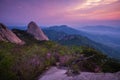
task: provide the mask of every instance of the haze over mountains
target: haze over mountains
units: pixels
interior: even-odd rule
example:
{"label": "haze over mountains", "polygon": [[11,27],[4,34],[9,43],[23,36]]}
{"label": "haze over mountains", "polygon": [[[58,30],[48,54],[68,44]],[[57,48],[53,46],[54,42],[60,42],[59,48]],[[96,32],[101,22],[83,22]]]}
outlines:
{"label": "haze over mountains", "polygon": [[104,26],[88,26],[84,27],[78,29],[81,30],[90,34],[92,36],[86,36],[88,37],[93,40],[93,39],[98,42],[105,44],[109,46],[116,47],[120,47],[120,27],[116,27]]}
{"label": "haze over mountains", "polygon": [[[119,48],[114,47],[114,48],[111,46],[106,45],[102,43],[99,43],[94,40],[95,37],[96,39],[96,37],[86,32],[74,29],[69,27],[65,25],[61,25],[63,26],[54,26],[46,28],[43,29],[43,30],[46,34],[51,40],[56,41],[59,43],[63,44],[64,45],[70,45],[68,46],[72,45],[85,46],[85,45],[88,46],[92,47],[98,50],[103,52],[104,53],[105,53],[110,56],[118,57],[120,52],[119,53]],[[94,38],[88,38],[92,36]],[[101,38],[102,40],[102,37],[98,37]],[[55,36],[52,36],[53,35]]]}
{"label": "haze over mountains", "polygon": [[[47,35],[49,39],[59,43],[63,45],[69,45],[73,46],[71,45],[84,46],[89,46],[94,48],[105,53],[110,56],[117,58],[119,58],[120,57],[119,53],[120,54],[119,48],[120,50],[119,43],[119,36],[116,36],[116,37],[108,33],[107,34],[107,35],[101,32],[101,34],[98,33],[99,31],[97,32],[97,30],[104,31],[102,32],[107,31],[108,31],[112,33],[120,33],[118,32],[119,30],[117,29],[111,29],[110,27],[110,31],[108,27],[104,27],[103,25],[103,27],[99,29],[99,25],[97,29],[97,27],[93,27],[93,29],[88,27],[82,28],[79,30],[72,28],[66,25],[62,25],[60,26],[56,26],[46,27],[42,28],[42,29],[46,35]],[[91,30],[96,31],[97,33],[92,32],[94,33],[92,33],[88,32]],[[25,29],[25,27],[21,28],[24,29]],[[11,26],[10,28],[12,28]],[[18,29],[20,29],[19,27]],[[89,31],[87,31],[88,29]],[[117,30],[117,32],[115,31]]]}
{"label": "haze over mountains", "polygon": [[76,29],[71,28],[65,25],[61,25],[63,26],[56,26],[50,27],[50,29],[57,30],[57,31],[61,31],[65,32],[69,34],[79,34],[85,36],[94,41],[107,45],[115,48],[120,47],[120,35],[119,37],[120,33],[120,28],[119,27],[115,27],[114,29],[114,27],[104,26],[93,26],[83,27]]}
{"label": "haze over mountains", "polygon": [[120,0],[0,0],[0,80],[120,80]]}
{"label": "haze over mountains", "polygon": [[[119,53],[120,52],[110,46],[107,46],[103,44],[94,41],[85,36],[85,35],[89,35],[88,33],[71,28],[65,25],[59,26],[55,26],[41,29],[36,23],[32,21],[33,22],[28,23],[27,30],[14,29],[11,30],[2,24],[0,24],[0,79],[5,80],[15,80],[19,79],[20,80],[32,80],[36,79],[40,80],[43,79],[44,80],[49,79],[53,80],[53,79],[57,80],[56,76],[60,77],[59,79],[62,79],[69,80],[69,76],[72,79],[77,79],[75,80],[84,79],[84,75],[80,75],[85,72],[89,72],[91,75],[89,77],[96,80],[100,79],[110,79],[119,80],[119,75],[120,65],[119,61],[120,57]],[[50,78],[48,74],[45,74],[41,75],[47,70],[49,72],[50,67],[54,66],[53,65],[59,68],[63,68],[67,69],[62,74],[64,77],[57,76],[61,74],[62,69],[53,68],[51,73],[58,73],[50,76]],[[19,40],[23,42],[24,42],[24,44],[18,45]],[[104,73],[106,72],[117,72],[115,73]],[[99,72],[103,72],[98,77]],[[41,77],[39,79],[39,74],[40,76],[42,75],[42,79]],[[89,78],[87,78],[84,80],[89,80]],[[87,74],[88,73],[85,73],[85,78]],[[56,70],[60,71],[56,72]],[[76,76],[78,77],[73,77]]]}

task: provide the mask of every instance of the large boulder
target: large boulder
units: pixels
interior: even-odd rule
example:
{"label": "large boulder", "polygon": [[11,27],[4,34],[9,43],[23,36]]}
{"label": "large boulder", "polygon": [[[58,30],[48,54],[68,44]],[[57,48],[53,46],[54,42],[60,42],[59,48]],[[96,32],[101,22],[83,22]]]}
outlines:
{"label": "large boulder", "polygon": [[35,22],[31,21],[28,25],[27,33],[32,34],[30,35],[34,36],[34,38],[41,41],[44,40],[50,40],[48,38],[38,26]]}
{"label": "large boulder", "polygon": [[13,43],[20,44],[21,45],[25,43],[25,42],[18,38],[12,31],[7,28],[4,24],[0,23],[0,41],[5,41]]}

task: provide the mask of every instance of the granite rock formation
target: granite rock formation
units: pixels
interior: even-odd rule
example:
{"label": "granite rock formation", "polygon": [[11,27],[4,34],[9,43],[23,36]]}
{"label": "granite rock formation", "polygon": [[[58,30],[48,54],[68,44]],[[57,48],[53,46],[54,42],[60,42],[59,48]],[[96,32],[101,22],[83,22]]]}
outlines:
{"label": "granite rock formation", "polygon": [[31,34],[34,38],[41,41],[46,40],[44,41],[50,40],[48,38],[38,26],[35,22],[31,21],[28,25],[27,33]]}
{"label": "granite rock formation", "polygon": [[0,41],[4,41],[13,43],[20,44],[21,45],[25,43],[25,42],[18,38],[12,31],[7,28],[4,24],[0,23]]}

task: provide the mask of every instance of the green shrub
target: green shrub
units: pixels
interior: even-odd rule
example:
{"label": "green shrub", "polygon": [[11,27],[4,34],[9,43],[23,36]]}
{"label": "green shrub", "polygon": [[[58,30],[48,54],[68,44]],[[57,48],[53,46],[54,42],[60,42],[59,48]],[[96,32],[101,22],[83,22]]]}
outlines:
{"label": "green shrub", "polygon": [[[79,73],[79,71],[94,71],[96,65],[103,69],[100,70],[106,72],[113,72],[120,71],[120,64],[118,60],[116,60],[109,58],[105,55],[104,55],[100,52],[96,51],[95,49],[84,47],[70,47],[62,46],[51,41],[41,41],[37,42],[33,42],[32,44],[26,44],[22,46],[13,44],[6,42],[0,42],[0,79],[3,80],[34,80],[47,69],[51,66],[56,64],[56,62],[59,62],[61,66],[63,66],[70,67],[73,71],[75,73]],[[92,56],[94,56],[89,59],[80,61],[77,60],[81,59],[81,55],[84,55],[85,58]]]}

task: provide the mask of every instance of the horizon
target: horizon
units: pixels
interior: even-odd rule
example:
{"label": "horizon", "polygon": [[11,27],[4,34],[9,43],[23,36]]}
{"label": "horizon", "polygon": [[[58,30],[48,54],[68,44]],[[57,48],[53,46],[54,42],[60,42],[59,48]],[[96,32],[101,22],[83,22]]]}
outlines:
{"label": "horizon", "polygon": [[0,80],[59,80],[71,80],[92,80],[90,79],[97,80],[120,80],[120,0],[0,0]]}
{"label": "horizon", "polygon": [[119,6],[120,4],[120,0],[111,0],[113,1],[105,0],[68,0],[70,1],[62,0],[51,0],[51,2],[47,0],[10,0],[12,1],[6,0],[1,0],[0,7],[1,14],[0,15],[0,22],[1,22],[9,26],[11,25],[22,26],[20,25],[25,26],[31,21],[35,21],[38,25],[45,26],[62,25],[66,25],[71,26],[77,28],[77,27],[92,26],[100,25],[111,26],[120,26],[120,10]]}
{"label": "horizon", "polygon": [[[78,26],[76,27],[74,26],[63,24],[50,25],[44,26],[46,25],[42,25],[36,24],[39,26],[37,27],[43,28],[56,27],[66,26],[70,28],[78,29],[82,29],[86,27],[101,27],[102,29],[102,27],[115,28],[119,28],[119,26],[113,26],[109,25],[111,26],[107,25],[92,25]],[[27,28],[27,27],[29,23],[25,25],[7,25],[8,28],[12,27],[13,28],[21,28],[19,27],[23,28]],[[5,25],[6,25],[6,24],[5,23]]]}

